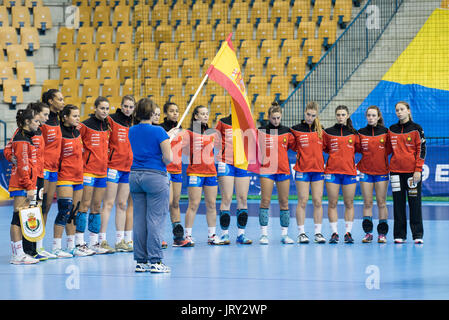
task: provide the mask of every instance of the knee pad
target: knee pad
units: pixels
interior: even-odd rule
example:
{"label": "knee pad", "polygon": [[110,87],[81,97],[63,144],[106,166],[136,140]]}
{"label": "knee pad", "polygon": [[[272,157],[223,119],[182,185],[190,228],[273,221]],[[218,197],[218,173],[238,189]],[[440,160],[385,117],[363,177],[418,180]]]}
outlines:
{"label": "knee pad", "polygon": [[71,224],[69,223],[73,222],[71,221],[75,219],[80,205],[80,201],[78,201],[75,207],[72,202],[72,206],[67,223]]}
{"label": "knee pad", "polygon": [[220,210],[220,225],[222,230],[228,230],[230,223],[230,212],[226,210],[227,211],[224,211]]}
{"label": "knee pad", "polygon": [[362,227],[365,233],[371,233],[373,229],[373,224],[371,219],[364,218],[362,222]]}
{"label": "knee pad", "polygon": [[85,212],[79,212],[76,216],[75,222],[76,228],[76,232],[80,233],[84,233],[86,228],[87,222],[87,213]]}
{"label": "knee pad", "polygon": [[378,233],[381,234],[386,235],[388,232],[389,228],[388,223],[387,222],[383,222],[383,221],[378,224],[377,229]]}
{"label": "knee pad", "polygon": [[269,209],[261,208],[259,210],[259,222],[261,226],[267,226],[269,221],[269,217],[268,210]]}
{"label": "knee pad", "polygon": [[88,223],[88,230],[93,233],[98,233],[100,232],[101,224],[101,217],[99,213],[94,213],[96,214],[91,213],[89,214]]}
{"label": "knee pad", "polygon": [[14,211],[13,214],[11,222],[11,225],[15,225],[19,227],[21,226],[20,222],[19,213],[18,211]]}
{"label": "knee pad", "polygon": [[173,225],[173,231],[174,239],[182,239],[184,235],[184,230],[181,224],[179,222]]}
{"label": "knee pad", "polygon": [[237,212],[237,225],[239,229],[243,229],[246,227],[248,218],[248,214],[247,209],[238,209]]}
{"label": "knee pad", "polygon": [[281,210],[280,213],[280,223],[281,227],[287,227],[289,226],[290,218],[290,211],[288,210]]}
{"label": "knee pad", "polygon": [[72,208],[72,199],[58,199],[57,204],[58,202],[58,212],[56,216],[55,223],[57,225],[64,226],[66,225],[69,218],[70,212]]}

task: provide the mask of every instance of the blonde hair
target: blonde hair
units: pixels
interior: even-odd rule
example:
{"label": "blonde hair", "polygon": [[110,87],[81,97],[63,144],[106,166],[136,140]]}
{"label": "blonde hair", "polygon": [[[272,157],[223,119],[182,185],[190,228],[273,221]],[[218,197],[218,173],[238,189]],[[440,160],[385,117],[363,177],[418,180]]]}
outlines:
{"label": "blonde hair", "polygon": [[318,116],[319,112],[319,107],[317,102],[315,101],[310,101],[306,106],[305,110],[313,110],[317,112],[317,115],[314,120],[315,130],[317,132],[319,139],[322,139],[322,127]]}
{"label": "blonde hair", "polygon": [[282,110],[278,103],[279,102],[274,101],[268,110],[268,116],[271,116],[273,113],[278,112],[282,114]]}
{"label": "blonde hair", "polygon": [[404,105],[410,112],[409,115],[409,116],[410,121],[413,121],[412,118],[411,110],[410,110],[410,106],[407,102],[403,101],[400,101],[396,103],[395,108],[396,110],[397,105],[400,104]]}

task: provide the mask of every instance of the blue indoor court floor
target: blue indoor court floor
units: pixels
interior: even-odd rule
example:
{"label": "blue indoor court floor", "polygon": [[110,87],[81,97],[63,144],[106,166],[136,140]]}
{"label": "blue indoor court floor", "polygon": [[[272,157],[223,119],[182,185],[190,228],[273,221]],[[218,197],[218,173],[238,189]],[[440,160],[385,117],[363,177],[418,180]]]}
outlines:
{"label": "blue indoor court floor", "polygon": [[[3,244],[0,248],[0,299],[59,299],[103,299],[140,300],[144,299],[185,300],[295,300],[305,299],[334,300],[366,300],[449,299],[449,251],[447,245],[449,226],[449,203],[425,203],[423,207],[424,227],[424,245],[414,245],[409,232],[406,244],[394,244],[392,236],[393,220],[389,220],[390,230],[387,244],[361,244],[363,233],[361,225],[362,203],[355,203],[356,217],[353,228],[354,245],[343,243],[344,221],[339,219],[340,244],[313,244],[313,225],[309,204],[306,222],[306,231],[312,240],[308,245],[281,245],[280,240],[280,228],[276,201],[273,201],[269,229],[270,244],[265,246],[258,243],[259,233],[259,224],[257,215],[258,201],[249,201],[249,219],[246,233],[253,241],[253,245],[239,245],[235,244],[236,226],[235,215],[232,216],[230,231],[232,242],[229,246],[207,246],[207,228],[203,203],[196,218],[192,234],[197,244],[191,248],[173,248],[169,217],[165,229],[166,240],[170,246],[164,252],[164,261],[173,271],[168,274],[134,273],[133,253],[121,253],[80,258],[50,260],[33,265],[10,265],[9,231],[12,209],[11,205],[0,207],[0,232]],[[51,249],[53,223],[57,207],[55,203],[49,215],[50,227],[44,240],[47,250]],[[294,216],[296,202],[291,201],[291,216],[289,234],[295,241],[298,233]],[[107,237],[110,244],[115,243],[114,216],[111,216]],[[326,214],[327,206],[325,202],[324,207],[323,233],[327,240],[331,236]],[[342,217],[343,206],[339,203],[339,216]],[[183,202],[180,208],[184,213],[187,203]],[[221,233],[217,220],[217,234]],[[392,216],[392,208],[389,202],[389,211]],[[378,219],[373,219],[376,227]]]}

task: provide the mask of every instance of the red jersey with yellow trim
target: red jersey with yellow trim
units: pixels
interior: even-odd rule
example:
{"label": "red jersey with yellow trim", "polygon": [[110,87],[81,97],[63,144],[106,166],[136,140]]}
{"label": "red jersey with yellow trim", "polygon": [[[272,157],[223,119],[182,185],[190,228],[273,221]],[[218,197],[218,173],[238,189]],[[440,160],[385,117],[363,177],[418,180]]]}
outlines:
{"label": "red jersey with yellow trim", "polygon": [[82,139],[84,151],[83,149],[84,174],[85,173],[101,176],[107,176],[108,161],[109,129],[108,120],[100,120],[93,115],[81,123],[79,129]]}
{"label": "red jersey with yellow trim", "polygon": [[36,188],[37,179],[36,160],[37,151],[32,141],[33,133],[29,131],[21,130],[20,129],[14,137],[11,143],[12,156],[13,154],[17,160],[17,164],[12,166],[10,179],[9,182],[9,191],[20,190],[32,190]]}
{"label": "red jersey with yellow trim", "polygon": [[354,159],[355,154],[359,148],[359,136],[350,131],[346,125],[336,124],[334,126],[324,130],[323,137],[323,141],[324,151],[329,154],[325,169],[325,174],[336,174],[357,175],[357,172]]}
{"label": "red jersey with yellow trim", "polygon": [[290,167],[288,155],[288,149],[295,150],[296,146],[295,139],[290,129],[281,125],[275,128],[270,122],[267,126],[258,128],[258,137],[260,152],[260,159],[261,165],[259,174],[263,175],[272,174],[290,174]]}
{"label": "red jersey with yellow trim", "polygon": [[295,171],[302,172],[324,172],[323,142],[323,138],[319,138],[318,134],[315,130],[315,125],[309,126],[304,120],[301,123],[292,127],[291,132],[295,138],[296,144],[297,159],[294,168]]}
{"label": "red jersey with yellow trim", "polygon": [[186,171],[187,175],[206,176],[204,177],[217,175],[215,164],[214,156],[215,132],[208,133],[204,132],[208,129],[207,123],[206,125],[201,124],[201,133],[195,131],[191,128],[185,131],[184,130],[183,147],[184,153],[189,156],[189,163]]}
{"label": "red jersey with yellow trim", "polygon": [[409,121],[404,124],[398,122],[390,127],[389,134],[392,150],[392,156],[390,160],[390,171],[393,172],[404,173],[421,172],[424,164],[426,153],[426,144],[423,130],[421,126],[411,121]]}
{"label": "red jersey with yellow trim", "polygon": [[232,120],[232,116],[230,115],[220,119],[217,124],[216,127],[217,132],[221,135],[221,148],[219,153],[219,157],[220,157],[219,161],[224,162],[230,165],[234,165],[233,146],[233,137]]}
{"label": "red jersey with yellow trim", "polygon": [[59,157],[61,150],[61,144],[62,136],[59,123],[58,114],[50,111],[49,118],[46,123],[42,125],[41,129],[45,144],[44,163],[44,169],[54,172],[57,172],[59,163],[58,164]]}
{"label": "red jersey with yellow trim", "polygon": [[130,125],[131,127],[131,117],[126,116],[119,108],[116,112],[107,118],[111,129],[109,140],[108,168],[114,169],[120,171],[129,172],[133,161],[133,155],[128,136]]}
{"label": "red jersey with yellow trim", "polygon": [[83,182],[83,144],[79,130],[72,126],[67,126],[61,125],[62,138],[61,151],[59,162],[58,181],[65,181],[81,183]]}
{"label": "red jersey with yellow trim", "polygon": [[[171,142],[171,147],[173,154],[173,161],[167,165],[167,172],[174,174],[178,174],[182,173],[182,143],[184,136],[181,131]],[[164,117],[164,122],[160,126],[167,132],[176,127],[179,123],[171,121]],[[179,128],[182,129],[181,125]]]}
{"label": "red jersey with yellow trim", "polygon": [[368,126],[359,130],[358,131],[360,139],[360,152],[362,156],[361,160],[357,164],[357,169],[361,172],[372,175],[384,175],[389,173],[388,155],[391,153],[391,149],[388,136],[388,129],[382,125],[374,126],[368,125]]}

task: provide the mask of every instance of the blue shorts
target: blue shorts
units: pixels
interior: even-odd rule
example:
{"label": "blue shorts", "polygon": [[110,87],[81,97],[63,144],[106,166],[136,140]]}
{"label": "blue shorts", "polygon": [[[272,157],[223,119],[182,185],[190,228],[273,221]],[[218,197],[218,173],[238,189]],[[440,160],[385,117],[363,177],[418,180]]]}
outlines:
{"label": "blue shorts", "polygon": [[168,173],[169,182],[170,181],[177,183],[182,183],[182,174],[174,174]]}
{"label": "blue shorts", "polygon": [[268,174],[266,175],[262,174],[261,173],[260,178],[267,178],[272,180],[278,182],[284,181],[290,179],[291,174]]}
{"label": "blue shorts", "polygon": [[353,184],[357,182],[357,177],[356,175],[336,174],[325,174],[325,181],[341,185],[346,185]]}
{"label": "blue shorts", "polygon": [[295,181],[309,182],[320,181],[324,180],[324,173],[322,172],[295,172]]}
{"label": "blue shorts", "polygon": [[107,177],[95,177],[88,175],[84,175],[83,181],[83,185],[97,188],[106,188],[107,186]]}
{"label": "blue shorts", "polygon": [[72,187],[74,192],[75,191],[82,190],[84,186],[83,185],[82,183],[78,184],[64,184],[64,181],[62,184],[58,184],[57,187]]}
{"label": "blue shorts", "polygon": [[27,191],[25,190],[14,190],[9,192],[11,198],[12,197],[18,196],[27,197]]}
{"label": "blue shorts", "polygon": [[223,162],[218,162],[217,167],[217,173],[218,177],[223,176],[243,177],[249,177],[248,171],[236,167],[232,165],[227,164]]}
{"label": "blue shorts", "polygon": [[58,172],[54,172],[46,170],[44,170],[44,180],[48,180],[50,182],[57,182],[58,180]]}
{"label": "blue shorts", "polygon": [[367,174],[360,172],[359,176],[359,181],[362,182],[374,183],[376,182],[387,181],[389,180],[389,176],[388,174],[384,175],[373,175]]}
{"label": "blue shorts", "polygon": [[217,176],[205,177],[190,175],[192,176],[188,176],[188,187],[194,187],[213,186],[218,186]]}
{"label": "blue shorts", "polygon": [[117,169],[112,169],[108,168],[107,175],[107,182],[120,183],[129,183],[129,178],[130,172],[115,170]]}

